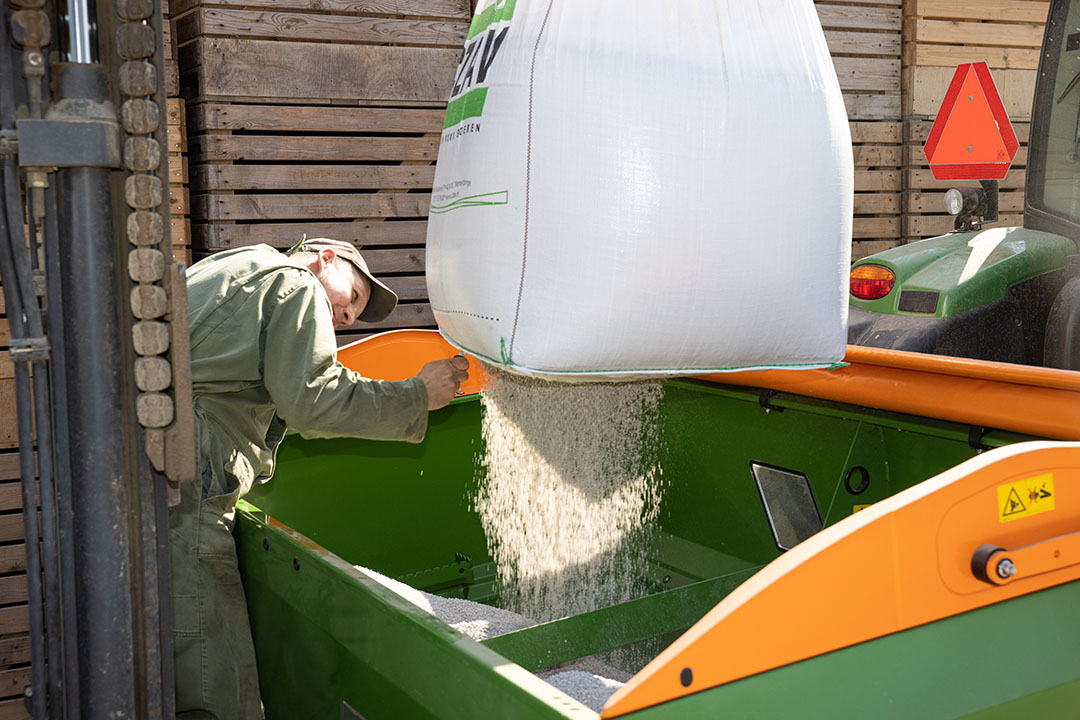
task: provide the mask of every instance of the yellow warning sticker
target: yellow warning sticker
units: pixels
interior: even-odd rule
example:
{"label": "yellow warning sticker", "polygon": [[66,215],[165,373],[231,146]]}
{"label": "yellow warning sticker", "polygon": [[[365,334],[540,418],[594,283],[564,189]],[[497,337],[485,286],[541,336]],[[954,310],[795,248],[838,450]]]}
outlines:
{"label": "yellow warning sticker", "polygon": [[858,505],[853,505],[853,514],[870,507],[870,504],[860,504]]}
{"label": "yellow warning sticker", "polygon": [[1048,473],[1019,481],[997,486],[999,520],[1003,523],[1040,513],[1054,510],[1055,504],[1053,473]]}

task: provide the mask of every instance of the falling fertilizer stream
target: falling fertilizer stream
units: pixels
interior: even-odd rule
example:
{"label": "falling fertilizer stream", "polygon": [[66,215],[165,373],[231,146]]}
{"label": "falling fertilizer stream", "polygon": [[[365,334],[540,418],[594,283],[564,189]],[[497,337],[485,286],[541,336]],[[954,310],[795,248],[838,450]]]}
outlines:
{"label": "falling fertilizer stream", "polygon": [[[650,534],[654,532],[662,490],[657,419],[662,390],[660,382],[566,384],[548,382],[489,370],[491,379],[482,398],[484,451],[479,464],[484,473],[474,502],[497,567],[502,607],[540,622],[587,612],[643,596],[649,592],[644,580]],[[624,650],[571,662],[539,674],[550,683],[598,711],[606,699],[631,676],[635,660]]]}
{"label": "falling fertilizer stream", "polygon": [[656,459],[656,418],[662,390],[659,382],[574,384],[551,383],[506,373],[495,374],[482,398],[484,451],[480,461],[484,473],[474,505],[483,526],[497,567],[502,607],[542,621],[583,613],[632,599],[646,593],[642,580],[648,537],[658,513],[662,478]]}
{"label": "falling fertilizer stream", "polygon": [[[480,640],[547,621],[598,609],[647,595],[647,554],[656,526],[663,484],[659,461],[658,410],[663,391],[660,381],[625,383],[552,383],[486,368],[488,383],[482,398],[484,450],[476,460],[482,474],[472,503],[488,539],[489,550],[497,566],[501,608],[428,594],[360,567],[366,574],[470,637]],[[598,712],[610,695],[634,674],[641,662],[630,649],[623,649],[574,661],[538,672],[540,677]]]}

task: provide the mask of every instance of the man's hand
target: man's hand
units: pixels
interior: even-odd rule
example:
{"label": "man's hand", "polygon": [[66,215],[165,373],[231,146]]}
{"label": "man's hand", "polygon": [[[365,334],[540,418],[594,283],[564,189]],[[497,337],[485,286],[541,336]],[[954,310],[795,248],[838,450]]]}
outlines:
{"label": "man's hand", "polygon": [[460,386],[468,377],[468,358],[457,356],[452,358],[430,362],[424,365],[418,375],[423,382],[427,390],[429,410],[435,410],[446,406],[455,396]]}

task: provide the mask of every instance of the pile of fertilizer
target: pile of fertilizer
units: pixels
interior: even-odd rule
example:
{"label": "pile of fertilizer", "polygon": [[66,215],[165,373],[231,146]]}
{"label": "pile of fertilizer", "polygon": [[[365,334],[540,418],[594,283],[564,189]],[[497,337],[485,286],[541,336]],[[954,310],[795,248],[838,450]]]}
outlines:
{"label": "pile of fertilizer", "polygon": [[610,696],[617,690],[622,687],[625,683],[583,671],[565,671],[550,676],[544,677],[545,681],[594,711],[599,713]]}
{"label": "pile of fertilizer", "polygon": [[357,569],[418,607],[436,617],[460,632],[478,641],[536,625],[538,623],[514,612],[463,599],[446,598],[418,590],[404,583],[397,581],[371,570],[355,565]]}
{"label": "pile of fertilizer", "polygon": [[491,382],[482,397],[484,454],[479,459],[484,471],[474,503],[498,569],[501,604],[523,615],[543,621],[579,614],[639,597],[649,592],[644,580],[650,533],[655,529],[662,489],[658,460],[658,409],[662,394],[661,382],[565,384],[548,382],[490,370]]}
{"label": "pile of fertilizer", "polygon": [[[358,570],[390,590],[464,634],[478,641],[533,626],[538,623],[514,612],[463,599],[445,598],[415,589],[408,585],[361,566],[355,566]],[[608,698],[629,679],[629,674],[591,658],[584,658],[536,673],[542,679],[598,713]]]}

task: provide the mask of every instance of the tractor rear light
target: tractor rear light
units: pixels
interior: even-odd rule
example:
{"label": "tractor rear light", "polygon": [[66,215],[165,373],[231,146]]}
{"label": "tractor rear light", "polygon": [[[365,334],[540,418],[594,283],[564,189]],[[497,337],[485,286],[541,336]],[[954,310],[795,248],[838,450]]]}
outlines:
{"label": "tractor rear light", "polygon": [[851,295],[863,300],[874,300],[882,298],[893,289],[895,282],[895,274],[889,269],[882,266],[869,264],[855,267],[850,271],[849,287]]}
{"label": "tractor rear light", "polygon": [[988,208],[986,193],[981,189],[963,187],[965,188],[952,188],[947,191],[944,197],[945,210],[951,215],[955,216],[960,215],[985,214]]}

